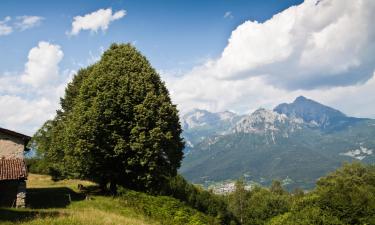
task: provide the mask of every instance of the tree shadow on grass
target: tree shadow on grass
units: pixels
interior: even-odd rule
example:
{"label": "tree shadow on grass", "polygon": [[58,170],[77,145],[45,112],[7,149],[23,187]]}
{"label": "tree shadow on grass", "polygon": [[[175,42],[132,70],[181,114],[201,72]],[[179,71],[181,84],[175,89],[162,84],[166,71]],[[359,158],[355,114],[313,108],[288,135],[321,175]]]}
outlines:
{"label": "tree shadow on grass", "polygon": [[14,223],[17,222],[28,221],[39,218],[54,217],[61,215],[62,214],[56,211],[50,211],[46,212],[42,211],[38,211],[23,209],[14,209],[0,208],[0,222],[10,222]]}
{"label": "tree shadow on grass", "polygon": [[72,201],[79,201],[85,199],[85,194],[78,193],[69,188],[63,187],[55,187],[51,188],[31,188],[27,190],[27,205],[29,208],[36,209],[59,208],[64,208],[68,206]]}
{"label": "tree shadow on grass", "polygon": [[56,210],[44,210],[47,209],[51,209],[66,208],[71,202],[84,200],[88,195],[97,194],[97,187],[93,186],[94,187],[87,187],[82,193],[78,193],[69,188],[65,187],[36,188],[28,188],[27,191],[27,200],[26,198],[27,207],[26,209],[4,208],[0,208],[0,222],[8,222],[12,223],[26,221],[43,218],[63,216],[65,214]]}

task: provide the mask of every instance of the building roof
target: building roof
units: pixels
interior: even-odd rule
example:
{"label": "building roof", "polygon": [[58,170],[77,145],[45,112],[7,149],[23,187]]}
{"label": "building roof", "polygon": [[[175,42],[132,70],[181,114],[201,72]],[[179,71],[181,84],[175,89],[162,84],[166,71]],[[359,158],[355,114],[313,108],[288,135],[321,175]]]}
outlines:
{"label": "building roof", "polygon": [[23,141],[24,139],[25,145],[30,141],[31,137],[17,132],[6,129],[0,127],[0,133],[4,133],[11,136],[22,139]]}
{"label": "building roof", "polygon": [[4,159],[0,159],[0,181],[3,180],[11,180],[26,179],[27,177],[27,173],[26,164],[24,160],[22,159],[6,159],[2,158]]}

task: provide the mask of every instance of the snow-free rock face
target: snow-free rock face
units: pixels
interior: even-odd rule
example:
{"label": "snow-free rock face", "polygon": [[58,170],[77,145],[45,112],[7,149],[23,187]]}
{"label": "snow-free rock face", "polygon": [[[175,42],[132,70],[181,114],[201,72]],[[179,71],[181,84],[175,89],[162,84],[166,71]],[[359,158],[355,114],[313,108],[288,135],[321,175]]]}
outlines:
{"label": "snow-free rock face", "polygon": [[296,98],[294,102],[289,104],[285,103],[281,104],[274,108],[274,111],[292,118],[301,118],[304,122],[308,123],[312,127],[317,127],[323,130],[330,131],[344,128],[353,124],[364,119],[348,117],[343,113],[338,110],[332,108],[319,103],[310,99],[301,96]]}
{"label": "snow-free rock face", "polygon": [[282,133],[285,137],[289,132],[293,132],[298,129],[301,129],[303,125],[303,120],[298,118],[289,118],[284,114],[280,114],[276,112],[261,108],[239,121],[236,125],[232,130],[235,133],[253,133],[262,134],[271,133],[269,134]]}

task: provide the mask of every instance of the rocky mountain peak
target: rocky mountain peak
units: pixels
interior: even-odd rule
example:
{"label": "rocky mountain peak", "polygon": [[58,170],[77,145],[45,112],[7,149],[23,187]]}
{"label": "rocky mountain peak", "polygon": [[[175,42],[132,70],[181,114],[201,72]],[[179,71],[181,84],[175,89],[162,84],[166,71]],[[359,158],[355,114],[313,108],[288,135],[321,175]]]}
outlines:
{"label": "rocky mountain peak", "polygon": [[306,123],[315,124],[319,127],[324,128],[330,127],[334,124],[337,124],[338,121],[347,121],[347,116],[343,113],[333,108],[324,105],[313,100],[307,98],[303,96],[299,96],[291,103],[285,103],[281,104],[274,108],[274,111],[283,114],[287,115],[288,117],[299,118],[303,119]]}
{"label": "rocky mountain peak", "polygon": [[265,133],[270,132],[279,131],[291,128],[295,128],[295,125],[303,123],[301,120],[295,119],[289,119],[286,115],[278,113],[274,111],[265,109],[263,108],[259,108],[251,114],[245,117],[237,123],[235,127],[233,128],[233,132],[238,133]]}

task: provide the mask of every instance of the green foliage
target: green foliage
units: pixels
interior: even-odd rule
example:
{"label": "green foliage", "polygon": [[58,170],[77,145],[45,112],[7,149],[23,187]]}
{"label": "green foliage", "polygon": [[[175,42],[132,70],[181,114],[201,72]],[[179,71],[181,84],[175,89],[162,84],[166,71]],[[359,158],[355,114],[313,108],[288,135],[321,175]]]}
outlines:
{"label": "green foliage", "polygon": [[99,183],[103,186],[110,182],[114,188],[118,184],[140,190],[153,191],[169,177],[175,175],[180,165],[184,144],[181,137],[181,129],[177,109],[171,102],[168,91],[159,76],[146,59],[131,44],[121,45],[114,44],[103,55],[101,60],[88,68],[81,69],[68,86],[64,97],[61,101],[61,108],[54,120],[46,122],[42,128],[35,135],[33,141],[39,153],[49,164],[50,173],[57,178],[71,177],[91,180]]}
{"label": "green foliage", "polygon": [[290,200],[289,195],[280,194],[274,193],[264,188],[257,187],[250,191],[246,210],[245,215],[244,224],[264,224],[273,217],[280,215],[286,212],[290,209]]}
{"label": "green foliage", "polygon": [[270,187],[270,191],[275,194],[281,195],[286,193],[287,192],[283,189],[282,184],[279,180],[274,180],[271,185]]}
{"label": "green foliage", "polygon": [[62,163],[63,153],[61,146],[61,135],[62,127],[61,116],[57,115],[55,119],[46,121],[40,129],[36,132],[32,138],[32,140],[29,144],[32,148],[37,150],[37,157],[38,161],[34,162],[40,167],[43,168],[43,171],[46,172],[52,176],[54,180],[61,179],[64,172],[64,168]]}
{"label": "green foliage", "polygon": [[[255,187],[250,191],[245,191],[241,182],[237,182],[235,191],[228,196],[230,209],[237,218],[244,224],[253,224],[292,225],[296,224],[307,225],[314,225],[320,224],[324,225],[357,224],[375,224],[375,165],[365,165],[358,162],[350,164],[344,164],[341,168],[318,180],[317,186],[313,191],[306,193],[299,189],[291,193],[286,192],[279,181],[274,181],[270,188]],[[244,195],[246,208],[243,213],[240,206]]]}
{"label": "green foliage", "polygon": [[302,225],[321,225],[319,224],[328,225],[345,225],[338,218],[331,215],[327,212],[317,207],[306,207],[300,211],[294,212],[288,212],[279,216],[272,218],[273,219],[266,224],[271,225],[297,225],[295,224]]}
{"label": "green foliage", "polygon": [[222,224],[217,219],[213,217],[207,216],[200,212],[173,198],[165,196],[153,196],[129,190],[121,189],[120,192],[120,198],[124,200],[122,202],[126,208],[130,206],[140,211],[143,214],[149,217],[157,220],[162,221],[162,224],[169,225],[195,225]]}
{"label": "green foliage", "polygon": [[48,165],[45,161],[45,160],[35,157],[31,158],[25,158],[26,163],[28,170],[29,173],[42,174],[49,174]]}
{"label": "green foliage", "polygon": [[233,193],[229,196],[229,205],[230,209],[237,218],[239,219],[240,223],[244,223],[244,221],[245,211],[248,206],[248,200],[247,202],[248,194],[249,194],[245,189],[245,183],[243,179],[241,179],[235,182],[235,189]]}
{"label": "green foliage", "polygon": [[346,164],[341,168],[323,178],[319,179],[316,189],[309,194],[299,195],[293,195],[293,203],[290,211],[272,219],[269,223],[274,225],[279,224],[307,224],[375,224],[375,167],[370,165],[368,167],[357,162],[350,164]]}
{"label": "green foliage", "polygon": [[[67,225],[74,224],[92,224],[96,225],[105,224],[117,224],[132,225],[145,224],[180,225],[218,225],[220,224],[214,217],[208,216],[196,210],[173,198],[164,196],[153,196],[139,192],[121,189],[124,190],[119,197],[100,196],[91,196],[92,200],[73,200],[70,204],[63,208],[54,207],[41,209],[37,208],[33,209],[6,209],[0,208],[0,224],[36,224],[40,225],[49,224]],[[53,192],[53,187],[50,191],[44,187],[43,192]],[[44,193],[39,193],[38,197],[45,198]],[[56,202],[61,199],[55,199]]]}
{"label": "green foliage", "polygon": [[341,168],[325,177],[320,179],[317,183],[317,187],[315,192],[319,197],[316,204],[322,209],[329,212],[347,224],[375,224],[375,166],[368,166],[358,163],[354,163],[352,164],[346,164]]}
{"label": "green foliage", "polygon": [[[206,225],[210,224],[214,225],[219,224],[216,218],[204,214],[188,206],[175,198],[163,196],[155,196],[122,188],[121,187],[119,196],[104,196],[98,195],[97,185],[91,182],[80,180],[68,180],[53,182],[49,176],[31,174],[26,182],[29,188],[28,197],[28,208],[24,209],[18,209],[0,208],[0,224],[35,224],[42,225],[46,224],[67,225],[75,224],[92,225],[112,224],[131,225],[149,225],[153,224],[174,225]],[[85,186],[85,191],[82,192],[77,189],[77,184],[81,184]],[[71,197],[72,202],[68,200],[68,193]],[[89,199],[84,197],[89,195]]]}
{"label": "green foliage", "polygon": [[219,196],[212,193],[187,182],[182,176],[178,175],[177,176],[170,178],[166,184],[163,189],[162,194],[171,196],[180,200],[190,206],[202,212],[215,218],[218,223],[223,224],[236,224],[236,220],[234,216],[228,211],[228,207],[226,202],[223,196]]}

